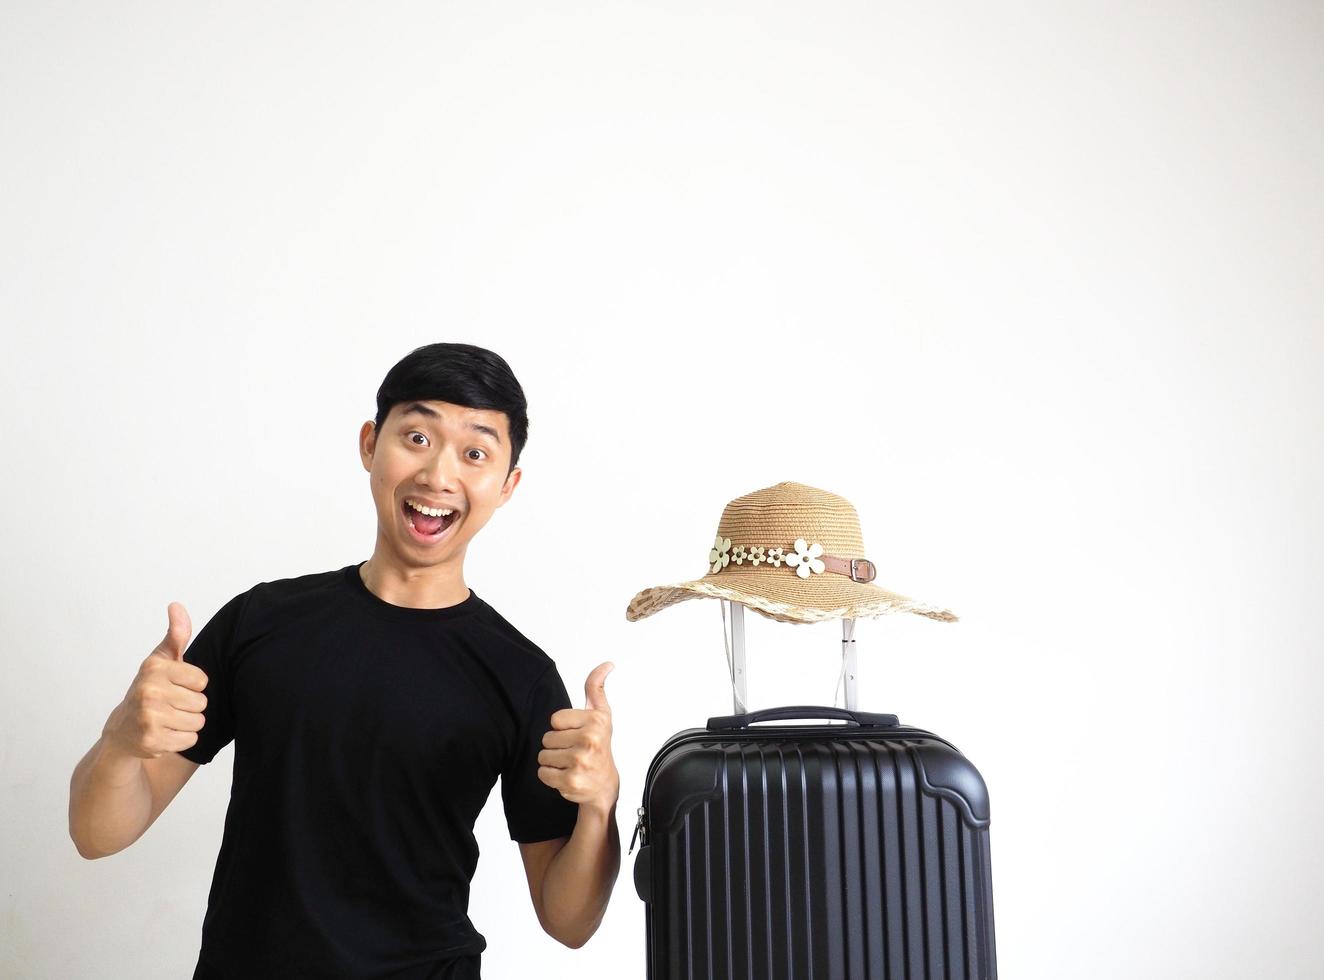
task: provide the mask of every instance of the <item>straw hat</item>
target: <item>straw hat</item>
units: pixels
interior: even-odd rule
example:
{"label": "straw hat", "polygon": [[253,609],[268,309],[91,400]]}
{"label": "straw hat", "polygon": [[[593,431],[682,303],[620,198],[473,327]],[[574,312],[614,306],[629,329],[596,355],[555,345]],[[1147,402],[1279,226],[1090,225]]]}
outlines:
{"label": "straw hat", "polygon": [[858,517],[852,504],[836,494],[795,482],[783,482],[731,500],[723,511],[714,545],[707,550],[708,570],[701,579],[643,589],[630,601],[625,618],[634,622],[679,602],[699,597],[716,597],[742,603],[767,618],[780,622],[801,623],[880,616],[905,611],[948,623],[958,620],[953,612],[871,585],[876,573],[873,563],[866,559]]}

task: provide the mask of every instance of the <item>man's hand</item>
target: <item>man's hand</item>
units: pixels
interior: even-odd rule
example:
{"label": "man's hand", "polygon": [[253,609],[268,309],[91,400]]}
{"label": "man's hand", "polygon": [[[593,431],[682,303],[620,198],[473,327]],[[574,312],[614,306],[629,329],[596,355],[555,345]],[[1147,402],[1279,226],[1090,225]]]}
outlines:
{"label": "man's hand", "polygon": [[612,721],[610,708],[605,693],[605,679],[615,665],[607,661],[594,669],[585,682],[585,709],[561,709],[550,716],[552,728],[542,738],[543,749],[538,756],[540,780],[559,791],[566,800],[595,807],[605,813],[614,808],[618,799],[620,780],[611,752]]}
{"label": "man's hand", "polygon": [[169,628],[165,637],[141,664],[136,677],[120,705],[115,708],[103,729],[103,734],[114,747],[138,758],[152,758],[193,747],[204,724],[205,695],[201,693],[207,685],[207,676],[201,668],[183,661],[184,650],[191,634],[191,621],[184,606],[176,601],[168,605]]}

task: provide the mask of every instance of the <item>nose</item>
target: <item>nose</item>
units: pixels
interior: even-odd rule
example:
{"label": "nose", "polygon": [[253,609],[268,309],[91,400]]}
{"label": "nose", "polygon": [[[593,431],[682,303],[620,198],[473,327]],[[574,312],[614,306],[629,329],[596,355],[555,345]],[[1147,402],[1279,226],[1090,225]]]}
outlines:
{"label": "nose", "polygon": [[453,459],[451,454],[442,449],[429,458],[416,475],[416,484],[440,491],[448,491],[454,489],[455,475],[458,470],[458,461]]}

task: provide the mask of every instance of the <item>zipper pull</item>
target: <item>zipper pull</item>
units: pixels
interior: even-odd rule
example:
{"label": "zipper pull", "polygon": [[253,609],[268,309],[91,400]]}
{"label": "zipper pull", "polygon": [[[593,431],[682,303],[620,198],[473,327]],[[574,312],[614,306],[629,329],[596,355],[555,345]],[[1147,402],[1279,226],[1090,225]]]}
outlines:
{"label": "zipper pull", "polygon": [[633,852],[636,839],[639,838],[644,827],[645,817],[645,808],[641,805],[637,810],[637,821],[632,836],[629,850],[627,851],[627,855]]}

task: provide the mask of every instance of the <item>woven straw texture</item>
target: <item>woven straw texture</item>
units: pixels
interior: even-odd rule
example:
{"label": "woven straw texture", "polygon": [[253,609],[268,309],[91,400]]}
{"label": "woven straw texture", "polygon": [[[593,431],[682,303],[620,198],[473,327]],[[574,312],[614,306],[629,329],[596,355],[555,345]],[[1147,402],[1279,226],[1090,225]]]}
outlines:
{"label": "woven straw texture", "polygon": [[[953,612],[830,571],[801,578],[791,566],[731,564],[713,573],[710,568],[700,579],[643,589],[629,603],[625,618],[634,622],[677,603],[698,597],[727,598],[741,603],[767,618],[786,623],[809,623],[835,619],[876,617],[897,612],[908,612],[945,622],[958,621]],[[724,509],[717,534],[737,545],[792,549],[796,538],[821,544],[824,554],[847,558],[867,558],[855,507],[837,494],[788,480],[732,500]]]}

